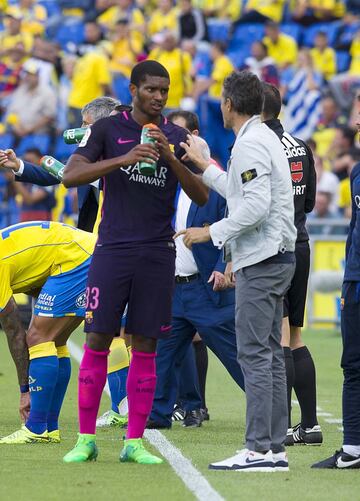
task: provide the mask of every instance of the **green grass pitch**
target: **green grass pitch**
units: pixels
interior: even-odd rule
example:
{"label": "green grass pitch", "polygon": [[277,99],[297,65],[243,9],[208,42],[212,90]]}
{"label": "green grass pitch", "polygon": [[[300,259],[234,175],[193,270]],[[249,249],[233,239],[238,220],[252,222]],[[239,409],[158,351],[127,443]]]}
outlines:
{"label": "green grass pitch", "polygon": [[[214,357],[210,358],[207,392],[208,404],[211,420],[198,429],[184,430],[178,422],[165,435],[194,465],[206,478],[217,492],[226,500],[251,499],[276,501],[287,500],[324,500],[357,498],[359,485],[358,472],[320,471],[309,469],[312,463],[333,453],[335,449],[341,446],[341,433],[338,428],[340,424],[327,424],[325,418],[341,418],[341,398],[342,376],[339,366],[341,350],[341,341],[338,333],[308,331],[305,337],[316,361],[318,386],[318,404],[323,412],[332,415],[318,417],[324,433],[324,444],[320,447],[289,447],[290,473],[242,474],[235,472],[214,472],[207,469],[208,462],[222,459],[235,453],[243,445],[245,401],[244,396]],[[121,446],[122,430],[98,430],[99,459],[96,463],[73,465],[62,464],[62,457],[73,445],[76,439],[77,423],[77,399],[76,382],[78,365],[74,361],[72,378],[63,409],[61,421],[62,444],[40,444],[24,446],[0,446],[0,500],[22,501],[81,500],[87,501],[109,499],[144,500],[189,500],[195,498],[176,475],[168,463],[158,466],[144,466],[119,463],[118,457]],[[18,428],[18,392],[14,367],[8,351],[5,335],[0,337],[0,437]],[[107,410],[109,403],[108,397],[104,395],[100,412]],[[73,338],[80,346],[83,341],[81,330]],[[298,423],[298,409],[295,405],[293,423]]]}

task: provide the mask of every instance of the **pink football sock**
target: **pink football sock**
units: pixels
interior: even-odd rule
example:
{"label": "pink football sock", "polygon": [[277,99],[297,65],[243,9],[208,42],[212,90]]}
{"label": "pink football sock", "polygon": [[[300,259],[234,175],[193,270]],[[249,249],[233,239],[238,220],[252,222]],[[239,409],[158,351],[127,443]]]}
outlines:
{"label": "pink football sock", "polygon": [[84,354],[80,366],[78,382],[78,403],[79,413],[80,433],[85,434],[95,434],[96,426],[96,420],[99,408],[102,392],[105,385],[107,374],[107,358],[110,351],[97,351],[91,350],[85,343],[84,348]]}
{"label": "pink football sock", "polygon": [[148,353],[138,352],[133,350],[127,381],[128,413],[128,418],[127,439],[138,438],[142,438],[147,420],[152,408],[153,401],[156,387],[156,376],[155,353]]}

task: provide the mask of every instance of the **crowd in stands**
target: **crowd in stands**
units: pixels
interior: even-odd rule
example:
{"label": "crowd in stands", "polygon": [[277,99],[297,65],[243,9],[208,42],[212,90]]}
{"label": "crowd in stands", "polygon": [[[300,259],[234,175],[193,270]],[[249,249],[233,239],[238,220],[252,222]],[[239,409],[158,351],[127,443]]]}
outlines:
{"label": "crowd in stands", "polygon": [[[349,175],[353,166],[360,160],[360,152],[356,137],[356,98],[360,88],[360,0],[39,0],[0,0],[0,149],[13,147],[19,155],[31,155],[39,164],[41,155],[50,154],[64,162],[74,149],[64,143],[61,136],[63,129],[81,126],[81,108],[100,95],[113,95],[125,103],[131,102],[128,87],[131,69],[135,63],[146,58],[156,59],[169,70],[171,81],[167,112],[179,108],[195,110],[199,114],[203,135],[208,142],[213,156],[225,167],[233,139],[232,131],[224,131],[219,104],[223,80],[235,69],[249,69],[262,79],[279,87],[284,101],[284,109],[281,118],[288,131],[309,142],[314,154],[318,179],[318,201],[312,218],[332,218],[347,217],[350,212]],[[49,217],[71,218],[77,207],[73,192],[58,187],[56,192],[43,189],[19,188],[10,175],[4,172],[0,174],[0,227],[25,219],[24,213],[32,204]],[[320,225],[314,232],[322,231]]]}

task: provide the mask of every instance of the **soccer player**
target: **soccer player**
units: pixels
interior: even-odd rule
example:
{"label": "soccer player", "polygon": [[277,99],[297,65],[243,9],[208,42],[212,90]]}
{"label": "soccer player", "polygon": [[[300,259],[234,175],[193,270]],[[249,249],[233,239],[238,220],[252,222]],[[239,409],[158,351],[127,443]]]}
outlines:
{"label": "soccer player", "polygon": [[[80,325],[85,314],[85,289],[88,270],[96,239],[94,235],[60,223],[35,221],[17,224],[4,229],[0,233],[0,320],[7,337],[10,350],[16,366],[21,393],[20,413],[24,419],[28,413],[28,402],[26,396],[30,394],[30,412],[23,427],[7,437],[0,439],[0,444],[19,444],[39,442],[60,442],[58,420],[62,404],[70,377],[71,367],[66,342],[71,333]],[[22,326],[18,309],[12,294],[21,292],[36,297],[33,316],[27,334]]]}
{"label": "soccer player", "polygon": [[[328,469],[360,469],[360,338],[359,334],[360,314],[360,217],[359,213],[360,205],[360,162],[353,169],[350,175],[352,207],[352,214],[346,246],[346,256],[344,277],[341,302],[341,329],[343,344],[343,350],[341,362],[344,378],[342,401],[343,405],[343,426],[344,432],[342,448],[329,458],[314,464],[311,468]],[[360,117],[360,96],[358,102],[358,117]],[[357,127],[360,132],[360,119]]]}
{"label": "soccer player", "polygon": [[[207,189],[200,178],[180,160],[185,152],[179,145],[186,137],[187,131],[170,123],[161,113],[166,104],[170,82],[168,71],[159,62],[148,60],[136,65],[131,72],[130,89],[133,101],[133,112],[125,112],[100,120],[89,129],[89,133],[66,165],[63,182],[67,186],[89,183],[103,176],[105,194],[103,208],[103,216],[99,229],[99,236],[89,274],[87,290],[88,298],[85,328],[87,338],[79,376],[79,410],[80,432],[77,444],[64,458],[64,462],[80,462],[95,459],[97,455],[95,440],[95,423],[102,391],[105,383],[108,351],[126,304],[128,308],[126,332],[132,335],[132,356],[127,383],[129,418],[126,438],[120,461],[151,464],[162,463],[161,459],[147,452],[142,443],[142,438],[148,416],[151,410],[156,384],[155,353],[157,339],[169,335],[171,328],[171,307],[174,282],[175,246],[172,240],[173,231],[171,223],[178,181],[191,199],[201,206],[207,201]],[[159,129],[148,133],[156,144],[139,144],[143,125],[153,122]],[[155,176],[145,176],[140,172],[141,162],[157,162]]]}
{"label": "soccer player", "polygon": [[[288,405],[289,418],[286,445],[303,444],[320,445],[323,439],[322,432],[317,420],[316,405],[316,374],[314,362],[309,350],[302,340],[301,331],[303,326],[310,262],[309,236],[305,226],[306,214],[312,211],[315,205],[316,185],[316,175],[313,156],[309,147],[301,140],[292,136],[285,132],[278,118],[282,105],[280,93],[276,87],[268,83],[263,83],[264,99],[262,118],[265,124],[279,136],[287,157],[291,173],[295,211],[295,225],[297,229],[297,238],[295,250],[296,262],[296,270],[289,289],[285,295],[282,332],[282,344],[284,352],[287,381]],[[301,408],[301,422],[292,429],[291,422],[291,396],[293,386]]]}

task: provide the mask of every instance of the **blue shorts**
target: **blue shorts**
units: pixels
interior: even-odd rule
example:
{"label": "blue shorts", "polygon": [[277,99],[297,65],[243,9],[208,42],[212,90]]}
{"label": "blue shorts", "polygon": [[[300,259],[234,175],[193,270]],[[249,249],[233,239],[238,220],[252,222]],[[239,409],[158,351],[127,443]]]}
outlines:
{"label": "blue shorts", "polygon": [[43,286],[34,306],[34,314],[38,316],[49,317],[64,317],[69,316],[84,317],[86,304],[86,285],[89,267],[91,262],[91,256],[83,263],[71,271],[54,276],[50,276]]}

